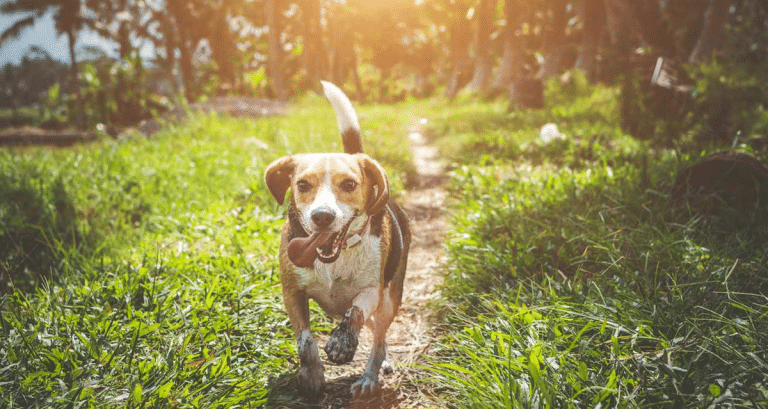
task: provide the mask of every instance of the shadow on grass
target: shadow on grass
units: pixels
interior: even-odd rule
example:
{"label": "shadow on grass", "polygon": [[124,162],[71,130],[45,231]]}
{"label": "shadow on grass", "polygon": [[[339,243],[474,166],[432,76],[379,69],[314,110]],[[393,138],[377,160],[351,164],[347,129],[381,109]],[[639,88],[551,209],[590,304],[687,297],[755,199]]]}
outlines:
{"label": "shadow on grass", "polygon": [[380,388],[372,395],[365,398],[353,399],[350,390],[352,385],[360,376],[346,376],[327,380],[324,391],[320,398],[313,401],[301,397],[297,387],[296,373],[280,376],[274,383],[268,399],[267,407],[297,409],[301,408],[326,409],[355,408],[386,409],[398,407],[403,400],[402,396],[397,389],[389,388]]}
{"label": "shadow on grass", "polygon": [[77,228],[75,208],[62,180],[58,178],[47,184],[33,171],[20,169],[16,172],[0,174],[0,293],[6,293],[14,287],[27,291],[32,289],[43,279],[55,279],[61,266],[63,255],[67,248],[81,245],[85,238]]}

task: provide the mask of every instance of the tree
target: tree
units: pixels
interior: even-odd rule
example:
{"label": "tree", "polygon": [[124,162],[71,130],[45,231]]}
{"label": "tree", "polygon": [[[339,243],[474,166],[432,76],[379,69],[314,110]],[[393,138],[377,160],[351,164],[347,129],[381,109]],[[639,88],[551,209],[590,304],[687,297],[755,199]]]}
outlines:
{"label": "tree", "polygon": [[282,31],[281,22],[281,13],[283,5],[281,0],[265,0],[265,13],[269,30],[269,37],[268,72],[271,79],[272,88],[276,98],[281,101],[287,100],[287,93],[283,73],[283,48],[281,38]]}
{"label": "tree", "polygon": [[[674,58],[677,53],[672,33],[662,10],[660,0],[651,1],[633,2],[633,12],[636,17],[643,40],[657,52],[667,57]],[[697,9],[688,7],[687,14],[695,14]]]}
{"label": "tree", "polygon": [[[114,101],[116,105],[111,110],[118,115],[107,115],[108,110],[105,104],[100,104],[101,117],[100,121],[110,123],[114,121],[126,125],[138,122],[145,114],[144,104],[146,97],[142,87],[130,87],[129,82],[140,82],[144,75],[144,68],[137,49],[134,45],[131,37],[150,39],[149,26],[151,22],[151,11],[143,0],[114,0],[110,1],[96,0],[85,0],[86,12],[91,17],[84,22],[88,28],[95,31],[103,37],[118,43],[118,63],[110,63],[109,67],[105,67],[100,71],[109,71],[116,72],[116,86],[110,88],[103,83],[98,92],[100,99]],[[105,52],[102,58],[103,62],[112,60]],[[102,82],[115,75],[104,75]]]}
{"label": "tree", "polygon": [[472,31],[468,16],[472,3],[460,0],[449,0],[437,11],[442,11],[447,22],[448,42],[448,48],[450,61],[451,71],[447,80],[445,96],[452,99],[456,94],[466,83],[469,79],[470,62],[469,55],[469,48],[472,38]]}
{"label": "tree", "polygon": [[702,62],[710,56],[716,49],[720,41],[722,34],[722,29],[728,17],[728,9],[731,5],[731,1],[727,0],[709,0],[707,8],[704,14],[704,21],[702,29],[697,41],[688,59],[688,63],[695,63]]}
{"label": "tree", "polygon": [[356,99],[361,100],[364,94],[358,72],[357,53],[355,49],[355,34],[358,27],[353,10],[349,3],[344,4],[332,2],[325,11],[328,20],[329,56],[328,76],[330,80],[340,86],[344,85],[351,74],[356,90]]}
{"label": "tree", "polygon": [[3,98],[1,106],[10,106],[12,110],[12,119],[15,123],[18,119],[18,109],[20,105],[21,91],[22,82],[20,80],[21,75],[19,67],[16,67],[7,62],[0,74],[0,95]]}
{"label": "tree", "polygon": [[567,0],[554,0],[546,2],[551,5],[552,18],[547,30],[544,42],[544,61],[541,68],[541,78],[544,79],[557,75],[561,69],[561,63],[565,45],[565,31],[567,22],[566,15]]}
{"label": "tree", "polygon": [[599,42],[603,32],[605,21],[603,0],[584,0],[581,13],[583,25],[581,44],[579,52],[574,68],[581,70],[589,80],[594,80],[596,75],[596,67]]}
{"label": "tree", "polygon": [[364,56],[369,57],[369,61],[379,70],[378,99],[382,102],[402,96],[390,92],[391,77],[396,69],[411,60],[408,55],[409,48],[416,47],[415,40],[415,34],[421,25],[415,9],[414,2],[409,0],[397,0],[384,3],[373,3],[359,0],[351,2],[355,16],[353,20],[355,44],[364,50]]}
{"label": "tree", "polygon": [[492,59],[490,43],[490,37],[493,30],[494,21],[495,0],[480,0],[474,14],[475,26],[475,66],[473,76],[469,86],[475,91],[480,92],[485,92],[489,86],[492,69]]}
{"label": "tree", "polygon": [[83,26],[84,20],[81,15],[82,4],[80,0],[12,0],[0,6],[0,14],[12,14],[27,13],[25,17],[18,20],[0,35],[0,46],[8,40],[17,37],[27,28],[33,25],[37,19],[41,18],[49,12],[53,11],[56,31],[59,35],[66,34],[68,38],[68,45],[71,62],[71,78],[76,97],[76,125],[79,129],[83,129],[83,104],[79,80],[79,72],[75,49],[78,33]]}
{"label": "tree", "polygon": [[328,64],[321,22],[322,17],[320,0],[300,0],[299,4],[303,26],[302,41],[303,39],[303,52],[302,57],[304,69],[311,88],[320,91],[320,80],[325,79],[327,74]]}
{"label": "tree", "polygon": [[518,38],[517,34],[517,30],[524,18],[524,13],[528,8],[528,3],[521,0],[505,0],[504,5],[505,26],[503,32],[503,44],[501,59],[496,78],[494,79],[493,89],[498,92],[508,88],[512,81],[519,73],[521,50],[521,43]]}
{"label": "tree", "polygon": [[[197,98],[199,85],[195,73],[194,55],[200,43],[205,37],[205,25],[203,20],[207,18],[201,7],[202,3],[183,0],[165,0],[164,4],[156,5],[150,9],[152,27],[150,38],[157,51],[158,63],[166,73],[178,73],[184,98],[191,101]],[[173,81],[175,85],[178,81]]]}

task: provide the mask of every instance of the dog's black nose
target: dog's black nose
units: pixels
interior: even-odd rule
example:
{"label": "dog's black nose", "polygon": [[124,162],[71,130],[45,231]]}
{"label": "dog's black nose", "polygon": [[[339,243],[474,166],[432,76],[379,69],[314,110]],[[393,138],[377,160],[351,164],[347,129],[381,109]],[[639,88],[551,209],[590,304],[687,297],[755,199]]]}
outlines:
{"label": "dog's black nose", "polygon": [[327,228],[335,219],[335,214],[329,209],[322,207],[312,213],[311,217],[316,226],[321,229]]}

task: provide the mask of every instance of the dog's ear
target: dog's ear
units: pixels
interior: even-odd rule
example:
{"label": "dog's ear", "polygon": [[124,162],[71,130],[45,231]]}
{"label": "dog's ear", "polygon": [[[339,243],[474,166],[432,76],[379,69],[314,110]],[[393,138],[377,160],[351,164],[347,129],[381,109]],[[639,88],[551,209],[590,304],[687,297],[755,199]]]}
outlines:
{"label": "dog's ear", "polygon": [[295,159],[291,156],[286,156],[272,162],[267,168],[265,172],[265,181],[270,192],[278,203],[281,205],[284,203],[287,190],[290,188],[292,174],[294,173],[295,167]]}
{"label": "dog's ear", "polygon": [[370,216],[378,213],[383,210],[389,200],[390,192],[389,181],[383,168],[374,160],[367,155],[363,154],[357,154],[366,177],[371,179],[373,182],[369,188],[368,197],[366,205],[366,213]]}

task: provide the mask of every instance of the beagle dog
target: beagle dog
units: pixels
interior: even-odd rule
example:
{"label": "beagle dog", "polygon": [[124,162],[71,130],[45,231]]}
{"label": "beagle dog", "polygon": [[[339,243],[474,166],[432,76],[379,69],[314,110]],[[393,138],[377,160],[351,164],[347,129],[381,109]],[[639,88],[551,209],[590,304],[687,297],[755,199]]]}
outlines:
{"label": "beagle dog", "polygon": [[318,346],[310,331],[308,301],[313,298],[326,312],[342,321],[332,331],[324,349],[328,360],[336,364],[351,363],[357,348],[359,332],[365,323],[373,332],[374,343],[364,373],[350,388],[354,397],[368,395],[378,387],[379,371],[386,359],[386,333],[400,306],[411,235],[409,221],[405,213],[390,197],[389,181],[382,167],[374,159],[363,153],[360,126],[352,104],[342,91],[331,83],[322,82],[324,93],[333,106],[341,133],[345,153],[311,153],[286,156],[272,162],[266,169],[265,180],[269,190],[279,204],[284,204],[286,192],[291,191],[286,221],[283,228],[279,255],[281,283],[284,303],[297,340],[297,351],[299,359],[298,384],[300,393],[315,399],[322,392],[325,382]]}

